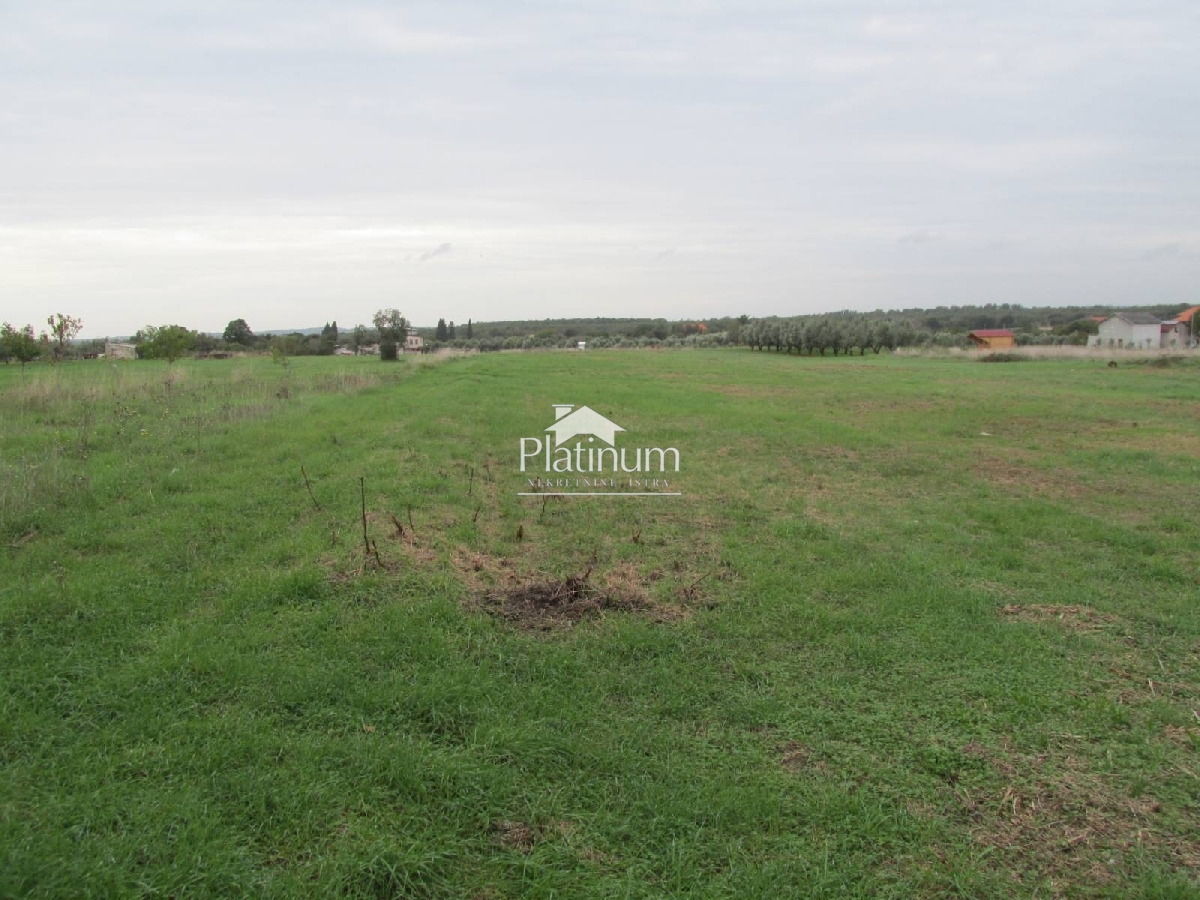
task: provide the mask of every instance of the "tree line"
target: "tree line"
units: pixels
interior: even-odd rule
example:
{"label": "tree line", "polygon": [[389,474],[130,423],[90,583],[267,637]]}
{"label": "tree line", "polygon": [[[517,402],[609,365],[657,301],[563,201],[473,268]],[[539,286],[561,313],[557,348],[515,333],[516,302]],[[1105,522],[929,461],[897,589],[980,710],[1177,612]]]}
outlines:
{"label": "tree line", "polygon": [[825,355],[829,350],[835,356],[857,350],[861,356],[869,350],[875,354],[902,346],[911,346],[917,343],[917,330],[907,322],[894,323],[889,320],[873,320],[863,316],[844,316],[835,318],[829,317],[758,320],[749,324],[742,332],[742,342],[757,350],[770,349],[781,351]]}
{"label": "tree line", "polygon": [[[140,357],[174,360],[185,354],[214,355],[237,352],[268,352],[285,356],[377,353],[384,359],[395,359],[409,334],[421,334],[427,351],[448,348],[481,351],[569,348],[582,341],[592,348],[699,347],[747,346],[760,350],[818,355],[877,352],[908,346],[966,347],[968,331],[983,328],[1009,328],[1015,332],[1017,344],[1084,344],[1099,328],[1096,320],[1116,310],[1103,306],[1026,308],[1018,304],[989,304],[982,306],[945,307],[750,319],[747,315],[691,320],[592,318],[499,321],[456,326],[455,321],[439,318],[436,328],[416,329],[395,309],[378,310],[371,323],[343,329],[333,320],[315,333],[256,334],[243,317],[230,321],[221,335],[205,334],[177,324],[145,327],[131,338]],[[0,330],[0,361],[25,363],[44,358],[53,362],[72,357],[97,355],[103,351],[104,341],[76,341],[83,322],[62,313],[47,318],[47,328],[37,335],[31,325],[16,327],[5,322]],[[1138,308],[1165,318],[1178,311],[1175,305]]]}
{"label": "tree line", "polygon": [[56,313],[47,318],[47,329],[36,336],[32,324],[17,327],[7,322],[0,324],[0,360],[6,364],[15,359],[23,368],[27,363],[44,357],[55,363],[71,355],[72,345],[82,328],[82,320],[60,313]]}

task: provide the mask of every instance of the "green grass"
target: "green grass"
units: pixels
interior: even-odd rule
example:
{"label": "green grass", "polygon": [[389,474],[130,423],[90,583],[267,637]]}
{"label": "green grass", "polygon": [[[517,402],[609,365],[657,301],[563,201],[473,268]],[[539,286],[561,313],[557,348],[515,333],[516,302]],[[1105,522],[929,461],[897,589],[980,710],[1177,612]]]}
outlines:
{"label": "green grass", "polygon": [[[414,366],[361,359],[296,359],[286,371],[265,360],[0,368],[0,896],[351,897],[1192,897],[1200,859],[1200,609],[1200,374],[1194,366],[1119,366],[1079,358],[985,366],[966,359],[814,358],[720,352],[503,354]],[[682,498],[519,500],[518,438],[542,433],[557,402],[587,403],[628,429],[618,443],[680,447]],[[537,629],[494,614],[502,588],[587,572],[637,607]],[[362,551],[360,478],[380,563]]]}

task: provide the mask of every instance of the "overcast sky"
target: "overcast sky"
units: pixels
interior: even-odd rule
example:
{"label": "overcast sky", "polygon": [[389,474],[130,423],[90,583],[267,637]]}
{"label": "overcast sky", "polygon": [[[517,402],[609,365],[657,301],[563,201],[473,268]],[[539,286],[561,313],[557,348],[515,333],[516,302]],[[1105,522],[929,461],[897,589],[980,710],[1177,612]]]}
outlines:
{"label": "overcast sky", "polygon": [[1012,302],[1028,305],[1200,303],[1200,4],[1196,0],[931,2],[515,2],[467,3],[165,2],[0,0],[0,319],[41,324],[52,311],[83,317],[86,336],[127,334],[150,322],[215,331],[241,316],[256,330],[367,322],[376,308],[394,305],[418,325],[473,319],[656,315],[672,318]]}

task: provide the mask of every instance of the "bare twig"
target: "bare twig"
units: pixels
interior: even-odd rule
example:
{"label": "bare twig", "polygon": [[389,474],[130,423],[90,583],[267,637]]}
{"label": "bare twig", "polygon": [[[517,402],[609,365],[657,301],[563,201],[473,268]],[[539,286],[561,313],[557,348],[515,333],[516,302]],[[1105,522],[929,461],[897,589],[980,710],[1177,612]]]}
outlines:
{"label": "bare twig", "polygon": [[300,467],[309,496],[314,507],[317,511],[321,511],[321,507],[314,494],[310,480],[306,472],[305,468],[302,463]]}
{"label": "bare twig", "polygon": [[697,578],[681,591],[685,597],[692,598],[695,596],[696,588],[705,580],[710,577],[712,573],[706,573]]}
{"label": "bare twig", "polygon": [[360,476],[361,519],[364,544],[364,551],[366,556],[370,556],[371,549],[368,531],[365,501],[365,478]]}

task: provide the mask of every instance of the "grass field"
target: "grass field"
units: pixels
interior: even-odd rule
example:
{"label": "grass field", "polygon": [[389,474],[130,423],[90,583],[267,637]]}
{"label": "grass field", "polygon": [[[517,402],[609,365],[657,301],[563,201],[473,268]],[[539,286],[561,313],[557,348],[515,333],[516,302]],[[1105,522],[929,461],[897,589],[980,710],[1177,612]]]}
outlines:
{"label": "grass field", "polygon": [[[422,364],[307,358],[284,369],[262,359],[0,369],[0,897],[327,897],[1195,897],[1200,887],[1200,366],[1073,359],[1003,364],[879,356],[816,360],[745,351],[501,354]],[[617,441],[680,448],[679,498],[519,498],[518,438],[543,433],[556,402],[588,404],[628,429]]]}

